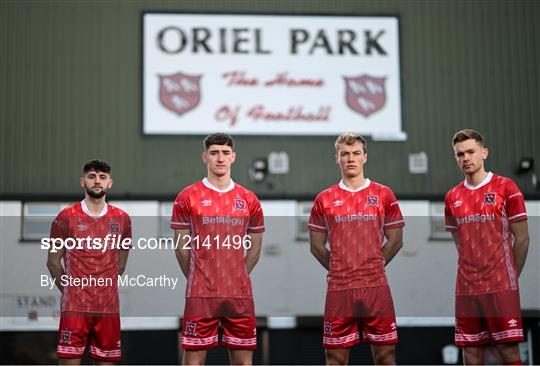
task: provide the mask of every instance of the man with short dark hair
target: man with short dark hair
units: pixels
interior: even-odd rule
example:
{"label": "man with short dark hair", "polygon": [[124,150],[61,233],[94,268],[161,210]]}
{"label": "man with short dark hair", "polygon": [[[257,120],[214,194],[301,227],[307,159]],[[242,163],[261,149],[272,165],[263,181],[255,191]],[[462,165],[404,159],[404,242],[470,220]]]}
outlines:
{"label": "man with short dark hair", "polygon": [[445,204],[446,230],[451,232],[459,254],[456,289],[456,322],[455,341],[457,346],[463,346],[464,364],[483,364],[486,344],[494,342],[504,364],[521,364],[518,344],[523,338],[518,282],[518,278],[524,266],[528,250],[529,238],[524,198],[516,184],[510,179],[485,171],[484,162],[488,155],[488,150],[480,133],[469,128],[456,133],[452,140],[452,144],[457,164],[465,176],[465,180],[446,193]]}
{"label": "man with short dark hair", "polygon": [[251,281],[249,275],[258,261],[260,254],[264,225],[262,208],[254,193],[232,181],[231,176],[231,167],[236,158],[232,136],[216,132],[206,137],[203,143],[202,161],[207,165],[207,177],[181,191],[175,200],[170,227],[175,230],[176,256],[181,269],[187,279],[185,308],[183,317],[181,345],[184,350],[183,364],[204,364],[207,350],[218,345],[218,322],[223,326],[222,344],[229,350],[231,364],[252,364],[253,351],[256,347],[256,325]]}
{"label": "man with short dark hair", "polygon": [[[339,183],[321,192],[316,198],[312,209],[309,223],[311,252],[328,272],[328,284],[324,317],[324,329],[323,344],[326,350],[326,362],[331,365],[348,363],[350,348],[360,342],[360,329],[364,340],[370,343],[375,364],[395,364],[395,346],[397,342],[396,319],[393,303],[384,268],[402,247],[402,229],[404,223],[398,203],[390,188],[370,180],[364,176],[364,165],[367,161],[366,140],[360,135],[348,132],[339,136],[335,142],[336,154],[336,163],[340,167],[342,179]],[[329,249],[325,246],[328,240]]]}
{"label": "man with short dark hair", "polygon": [[[120,244],[128,238],[131,243],[131,223],[129,215],[120,209],[106,203],[106,194],[112,186],[111,166],[103,160],[91,160],[84,164],[80,184],[86,195],[82,201],[62,210],[52,223],[50,237],[65,242],[69,239],[79,244],[71,249],[64,246],[57,251],[53,246],[48,254],[47,266],[57,286],[62,293],[61,314],[58,337],[57,353],[61,364],[80,364],[86,347],[89,343],[89,356],[102,364],[108,364],[121,360],[119,304],[117,284],[119,274],[123,274],[128,256],[128,250]],[[97,245],[93,240],[99,240],[102,246]],[[83,285],[87,280],[88,286]]]}

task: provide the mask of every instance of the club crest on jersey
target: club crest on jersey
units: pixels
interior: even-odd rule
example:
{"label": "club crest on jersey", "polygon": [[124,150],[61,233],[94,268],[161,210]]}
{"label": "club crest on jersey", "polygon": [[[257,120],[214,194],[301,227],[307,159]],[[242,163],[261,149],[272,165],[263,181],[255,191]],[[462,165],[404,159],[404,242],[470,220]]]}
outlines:
{"label": "club crest on jersey", "polygon": [[365,74],[355,77],[344,77],[346,88],[346,103],[351,109],[367,118],[372,114],[380,110],[384,107],[386,100],[385,82],[386,78],[385,77],[379,78]]}
{"label": "club crest on jersey", "polygon": [[77,225],[77,229],[80,231],[85,231],[87,230],[87,226],[85,224],[81,223]]}
{"label": "club crest on jersey", "polygon": [[114,234],[119,235],[120,233],[120,225],[117,223],[111,223],[109,224],[110,230],[110,234]]}
{"label": "club crest on jersey", "polygon": [[379,206],[378,197],[377,195],[368,195],[367,197],[366,206],[373,206],[377,207]]}
{"label": "club crest on jersey", "polygon": [[234,212],[236,211],[247,212],[246,205],[246,201],[242,199],[238,198],[235,198],[234,201],[233,213]]}
{"label": "club crest on jersey", "polygon": [[200,101],[200,79],[202,75],[189,75],[180,72],[170,75],[159,75],[160,83],[159,100],[164,107],[181,116],[183,114],[197,107]]}
{"label": "club crest on jersey", "polygon": [[496,194],[492,192],[487,192],[489,193],[484,193],[484,200],[483,204],[486,205],[488,204],[495,205],[496,201],[495,203]]}
{"label": "club crest on jersey", "polygon": [[72,332],[66,329],[63,329],[61,333],[61,343],[67,344],[71,344],[71,334]]}
{"label": "club crest on jersey", "polygon": [[324,322],[324,335],[332,335],[332,323],[330,322]]}
{"label": "club crest on jersey", "polygon": [[508,321],[509,326],[512,327],[516,327],[518,323],[519,322],[515,319],[512,319]]}
{"label": "club crest on jersey", "polygon": [[204,207],[209,207],[212,203],[212,201],[210,200],[202,200],[201,202],[201,206]]}
{"label": "club crest on jersey", "polygon": [[197,323],[195,322],[186,322],[186,328],[184,332],[186,336],[187,335],[195,336],[197,335],[196,328]]}

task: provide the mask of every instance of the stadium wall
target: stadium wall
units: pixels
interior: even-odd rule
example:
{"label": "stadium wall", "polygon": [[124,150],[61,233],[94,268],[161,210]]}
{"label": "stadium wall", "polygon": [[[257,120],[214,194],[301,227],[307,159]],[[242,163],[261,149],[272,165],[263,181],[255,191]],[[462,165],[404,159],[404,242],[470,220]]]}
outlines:
{"label": "stadium wall", "polygon": [[[200,163],[201,136],[143,136],[141,130],[141,13],[146,10],[185,12],[246,12],[268,14],[328,14],[393,15],[399,17],[400,27],[403,122],[408,138],[403,142],[370,142],[367,174],[392,187],[398,196],[414,198],[439,197],[461,177],[453,162],[449,141],[456,130],[469,127],[481,130],[492,148],[488,168],[514,178],[530,199],[539,195],[529,176],[516,176],[515,171],[521,156],[540,160],[540,148],[536,141],[540,135],[540,88],[540,3],[532,0],[504,1],[258,1],[47,1],[29,0],[25,1],[3,1],[0,5],[0,77],[4,86],[0,90],[0,162],[3,172],[0,176],[0,196],[5,199],[38,198],[44,195],[75,195],[79,189],[73,182],[78,178],[81,162],[97,156],[112,162],[116,181],[114,193],[118,199],[161,198],[172,199],[178,190],[203,176],[204,168]],[[260,195],[273,198],[313,197],[322,188],[334,183],[337,172],[333,159],[333,137],[292,137],[238,136],[239,157],[233,170],[237,181],[252,188]],[[270,151],[287,151],[290,158],[290,174],[269,177],[257,185],[249,181],[248,170],[254,158],[267,156]],[[428,174],[409,174],[408,154],[422,151],[429,157]]]}

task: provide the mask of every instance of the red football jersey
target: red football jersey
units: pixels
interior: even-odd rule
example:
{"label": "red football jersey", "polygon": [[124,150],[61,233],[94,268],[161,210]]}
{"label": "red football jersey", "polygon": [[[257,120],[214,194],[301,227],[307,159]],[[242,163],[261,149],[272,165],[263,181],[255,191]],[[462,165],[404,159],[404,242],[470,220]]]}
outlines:
{"label": "red football jersey", "polygon": [[[116,207],[106,204],[101,213],[96,217],[92,216],[84,200],[62,210],[52,223],[50,237],[65,240],[69,238],[82,240],[73,248],[76,243],[72,241],[68,243],[63,260],[67,286],[64,286],[62,298],[61,311],[101,313],[119,313],[118,289],[118,259],[119,241],[127,238],[131,239],[132,234],[130,217],[127,213]],[[89,242],[87,238],[101,240],[104,247],[100,247],[95,243]],[[108,234],[109,237],[105,251],[105,241]],[[88,282],[84,283],[85,278]]]}
{"label": "red football jersey", "polygon": [[231,181],[230,186],[224,190],[219,190],[206,179],[181,190],[174,203],[170,228],[177,229],[191,229],[190,242],[191,252],[188,277],[186,289],[186,297],[228,297],[233,298],[252,297],[251,281],[247,272],[244,259],[245,251],[251,244],[249,234],[261,233],[265,231],[263,213],[259,200],[253,192]]}
{"label": "red football jersey", "polygon": [[465,181],[456,186],[447,193],[445,199],[445,208],[446,230],[456,232],[458,237],[458,265],[456,291],[457,295],[479,294],[507,290],[518,290],[517,273],[513,257],[510,224],[527,219],[524,198],[518,187],[511,179],[499,176],[489,172],[486,178],[478,186],[472,187]]}
{"label": "red football jersey", "polygon": [[337,291],[355,288],[385,285],[387,281],[384,268],[385,264],[381,249],[383,244],[385,229],[399,228],[404,226],[403,218],[397,201],[393,193],[388,187],[366,179],[366,183],[361,187],[355,190],[349,189],[341,182],[320,193],[316,198],[312,208],[308,229],[314,231],[326,233],[330,247],[330,259],[328,277],[328,291]]}

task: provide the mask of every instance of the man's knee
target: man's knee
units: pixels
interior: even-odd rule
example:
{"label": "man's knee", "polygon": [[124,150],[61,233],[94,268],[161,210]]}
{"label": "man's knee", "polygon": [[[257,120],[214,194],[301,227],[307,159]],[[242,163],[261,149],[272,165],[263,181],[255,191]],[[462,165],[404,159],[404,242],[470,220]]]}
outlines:
{"label": "man's knee", "polygon": [[185,365],[202,365],[205,363],[207,351],[205,350],[199,350],[195,351],[191,350],[185,350],[183,356],[182,364]]}
{"label": "man's knee", "polygon": [[341,348],[342,349],[326,349],[326,364],[329,365],[344,365],[348,364],[349,354],[349,350],[350,349],[346,348],[345,349]]}
{"label": "man's knee", "polygon": [[395,346],[391,345],[392,346],[378,346],[380,347],[374,346],[372,348],[373,352],[374,363],[378,365],[391,365],[395,364]]}
{"label": "man's knee", "polygon": [[253,360],[253,351],[249,350],[229,350],[230,360],[231,365],[252,365],[253,363],[252,358]]}
{"label": "man's knee", "polygon": [[517,343],[511,343],[507,344],[497,344],[496,347],[499,353],[504,364],[509,365],[517,365],[521,364],[520,359],[520,354],[519,347]]}
{"label": "man's knee", "polygon": [[476,347],[463,347],[463,356],[464,364],[467,365],[478,365],[483,364],[484,358],[484,347],[482,346],[478,347],[474,346]]}

